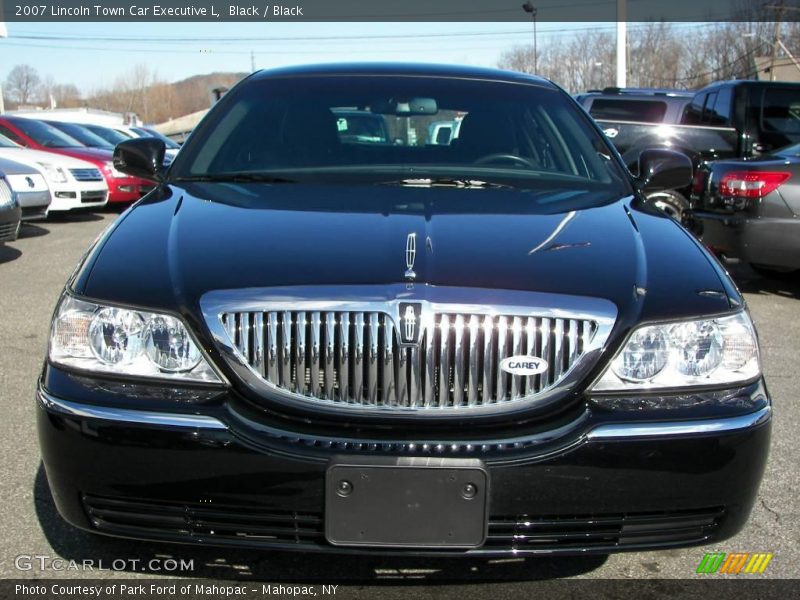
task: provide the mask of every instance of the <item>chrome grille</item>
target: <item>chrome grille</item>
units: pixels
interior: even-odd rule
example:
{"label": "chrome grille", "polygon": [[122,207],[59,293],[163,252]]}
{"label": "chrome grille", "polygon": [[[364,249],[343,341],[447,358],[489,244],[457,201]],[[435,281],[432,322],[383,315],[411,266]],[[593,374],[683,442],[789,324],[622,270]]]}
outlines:
{"label": "chrome grille", "polygon": [[[389,313],[380,311],[271,311],[221,312],[220,319],[231,345],[258,376],[272,386],[310,401],[367,407],[393,407],[419,409],[470,408],[508,404],[536,396],[556,386],[585,353],[597,331],[595,320],[508,314],[485,314],[454,312],[432,312],[422,326],[419,344],[402,346],[395,321]],[[525,355],[547,359],[550,368],[542,374],[529,376],[512,375],[498,368],[504,358]]]}
{"label": "chrome grille", "polygon": [[95,168],[78,168],[76,169],[70,169],[70,172],[75,179],[82,182],[97,181],[104,181],[101,172]]}

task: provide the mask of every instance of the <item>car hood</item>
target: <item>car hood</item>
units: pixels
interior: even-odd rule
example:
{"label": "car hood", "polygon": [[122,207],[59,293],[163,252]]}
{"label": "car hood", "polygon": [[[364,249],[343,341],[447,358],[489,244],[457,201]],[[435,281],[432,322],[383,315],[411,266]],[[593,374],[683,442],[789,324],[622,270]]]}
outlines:
{"label": "car hood", "polygon": [[95,168],[95,164],[65,155],[42,151],[23,148],[0,148],[0,157],[28,164],[39,163],[48,163],[57,167],[68,168]]}
{"label": "car hood", "polygon": [[93,163],[98,161],[107,162],[112,160],[113,152],[105,149],[84,147],[70,147],[64,148],[43,149],[44,152],[56,154],[76,158],[82,160],[93,162]]}
{"label": "car hood", "polygon": [[279,184],[188,184],[185,188],[163,186],[127,212],[94,251],[72,284],[77,292],[94,298],[197,315],[200,297],[210,290],[285,286],[391,284],[405,282],[407,237],[416,233],[415,284],[474,288],[476,300],[486,296],[485,289],[523,290],[603,298],[613,301],[627,321],[667,318],[724,311],[739,299],[716,263],[674,220],[632,198],[606,198],[562,191],[527,192],[506,190]]}
{"label": "car hood", "polygon": [[1,155],[0,156],[0,175],[40,175],[40,171],[24,163],[17,162]]}

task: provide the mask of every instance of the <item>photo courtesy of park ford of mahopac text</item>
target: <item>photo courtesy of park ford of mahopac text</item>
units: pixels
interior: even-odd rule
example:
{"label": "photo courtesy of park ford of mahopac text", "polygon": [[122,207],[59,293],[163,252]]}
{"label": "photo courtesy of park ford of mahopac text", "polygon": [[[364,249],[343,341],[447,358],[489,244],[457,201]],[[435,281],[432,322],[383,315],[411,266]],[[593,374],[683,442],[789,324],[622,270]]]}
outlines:
{"label": "photo courtesy of park ford of mahopac text", "polygon": [[800,0],[297,0],[287,3],[190,0],[0,0],[0,516],[0,598],[84,600],[515,598],[788,598],[800,575],[800,501],[796,495],[800,316]]}

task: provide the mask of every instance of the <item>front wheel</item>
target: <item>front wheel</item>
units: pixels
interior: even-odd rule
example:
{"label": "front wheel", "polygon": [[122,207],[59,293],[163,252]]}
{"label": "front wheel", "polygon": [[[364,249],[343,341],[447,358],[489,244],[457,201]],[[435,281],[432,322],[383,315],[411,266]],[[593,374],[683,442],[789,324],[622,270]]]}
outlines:
{"label": "front wheel", "polygon": [[682,222],[684,214],[689,207],[689,203],[684,196],[677,192],[671,191],[659,191],[648,195],[647,200],[668,215],[677,221]]}

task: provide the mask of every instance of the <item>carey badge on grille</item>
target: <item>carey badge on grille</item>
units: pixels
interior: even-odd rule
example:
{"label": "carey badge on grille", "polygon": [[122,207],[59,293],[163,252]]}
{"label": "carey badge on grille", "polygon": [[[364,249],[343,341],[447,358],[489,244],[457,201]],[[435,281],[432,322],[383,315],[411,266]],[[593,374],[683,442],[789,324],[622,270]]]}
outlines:
{"label": "carey badge on grille", "polygon": [[399,310],[400,324],[399,322],[400,343],[406,345],[414,345],[420,342],[421,319],[422,307],[421,303],[400,303]]}

